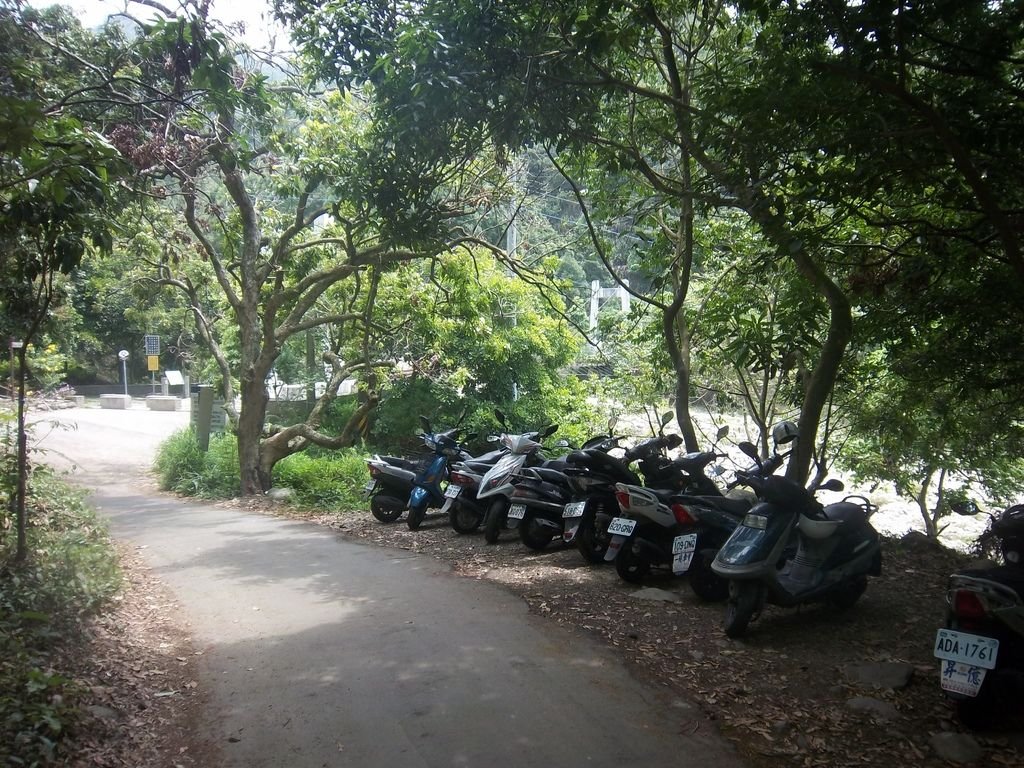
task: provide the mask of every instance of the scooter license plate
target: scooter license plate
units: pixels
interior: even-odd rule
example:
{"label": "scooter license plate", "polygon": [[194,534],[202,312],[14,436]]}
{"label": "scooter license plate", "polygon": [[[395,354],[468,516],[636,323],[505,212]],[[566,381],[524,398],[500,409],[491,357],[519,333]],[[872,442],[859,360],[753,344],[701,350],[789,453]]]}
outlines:
{"label": "scooter license plate", "polygon": [[937,632],[934,649],[934,657],[948,661],[958,662],[968,665],[990,669],[995,667],[999,644],[998,639],[966,633],[944,628],[940,628]]}
{"label": "scooter license plate", "polygon": [[628,537],[632,534],[637,524],[636,520],[615,517],[608,526],[607,533],[610,535],[619,535]]}
{"label": "scooter license plate", "polygon": [[366,483],[363,489],[364,493],[368,494],[375,490],[377,486],[377,480],[371,480]]}
{"label": "scooter license plate", "polygon": [[940,683],[942,690],[976,698],[986,675],[986,669],[960,662],[952,661],[942,661],[940,665]]}
{"label": "scooter license plate", "polygon": [[583,516],[586,505],[586,501],[577,501],[564,505],[562,517],[565,518],[578,518]]}
{"label": "scooter license plate", "polygon": [[514,504],[510,506],[508,514],[508,519],[513,520],[521,520],[524,518],[526,511],[526,506],[522,504]]}
{"label": "scooter license plate", "polygon": [[672,547],[673,555],[673,563],[672,568],[674,574],[679,575],[685,573],[689,568],[695,553],[697,538],[697,534],[687,534],[689,535],[678,536],[674,538]]}
{"label": "scooter license plate", "polygon": [[461,491],[461,486],[455,485],[448,485],[443,495],[447,498],[453,499],[458,497]]}

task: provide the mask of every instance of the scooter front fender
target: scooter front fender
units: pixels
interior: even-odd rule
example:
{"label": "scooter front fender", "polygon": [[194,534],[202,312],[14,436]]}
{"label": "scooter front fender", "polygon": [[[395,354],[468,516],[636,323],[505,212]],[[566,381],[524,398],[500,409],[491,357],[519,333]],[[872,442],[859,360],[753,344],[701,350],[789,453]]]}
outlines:
{"label": "scooter front fender", "polygon": [[628,541],[628,537],[626,536],[616,534],[612,536],[605,554],[604,559],[606,562],[610,562],[614,561],[623,545]]}
{"label": "scooter front fender", "polygon": [[431,497],[429,490],[421,486],[416,486],[411,491],[409,499],[409,508],[426,508],[430,505]]}

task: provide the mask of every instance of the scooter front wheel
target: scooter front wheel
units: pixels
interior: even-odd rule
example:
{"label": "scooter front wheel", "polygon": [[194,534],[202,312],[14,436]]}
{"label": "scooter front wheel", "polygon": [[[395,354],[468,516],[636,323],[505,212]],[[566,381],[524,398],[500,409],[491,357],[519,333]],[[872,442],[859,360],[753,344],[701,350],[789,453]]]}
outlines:
{"label": "scooter front wheel", "polygon": [[406,506],[406,501],[395,497],[384,494],[377,494],[372,497],[370,502],[371,512],[374,517],[379,521],[383,523],[391,523],[396,521],[400,517]]}
{"label": "scooter front wheel", "polygon": [[749,624],[757,612],[761,599],[761,585],[750,581],[729,581],[729,595],[725,610],[724,631],[729,638],[739,638],[745,634]]}
{"label": "scooter front wheel", "polygon": [[497,542],[501,531],[505,526],[508,510],[508,504],[506,499],[497,499],[491,503],[486,515],[484,535],[486,543],[493,544]]}
{"label": "scooter front wheel", "polygon": [[409,508],[407,523],[409,530],[417,530],[420,526],[425,518],[426,514],[426,505],[422,506],[416,505]]}

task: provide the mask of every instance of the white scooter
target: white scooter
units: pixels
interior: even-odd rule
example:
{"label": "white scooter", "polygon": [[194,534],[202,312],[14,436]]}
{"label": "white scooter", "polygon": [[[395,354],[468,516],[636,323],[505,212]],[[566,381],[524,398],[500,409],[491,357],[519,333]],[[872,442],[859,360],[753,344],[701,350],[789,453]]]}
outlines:
{"label": "white scooter", "polygon": [[488,505],[484,525],[485,540],[489,543],[496,543],[503,528],[514,527],[525,514],[525,505],[513,505],[510,500],[519,471],[526,465],[539,463],[543,459],[540,440],[553,434],[558,428],[555,424],[538,431],[516,434],[502,433],[498,440],[508,452],[482,477],[477,495],[477,500]]}

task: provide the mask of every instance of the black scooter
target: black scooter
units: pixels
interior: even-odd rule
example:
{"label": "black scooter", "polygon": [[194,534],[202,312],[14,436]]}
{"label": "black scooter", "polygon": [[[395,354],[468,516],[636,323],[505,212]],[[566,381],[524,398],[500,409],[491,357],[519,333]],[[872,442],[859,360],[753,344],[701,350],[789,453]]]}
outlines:
{"label": "black scooter", "polygon": [[[714,572],[730,582],[724,625],[725,634],[733,638],[742,636],[765,602],[788,607],[814,602],[828,602],[840,609],[852,607],[866,590],[868,576],[881,574],[881,552],[879,536],[868,521],[877,508],[864,497],[848,496],[841,502],[822,507],[811,491],[784,477],[737,472],[737,481],[753,489],[759,499],[717,554],[712,566]],[[796,438],[796,426],[785,421],[773,430],[776,447]],[[738,446],[760,465],[756,448],[745,441]],[[844,485],[836,479],[821,485],[822,490],[842,491]],[[795,539],[796,552],[787,557],[787,549]]]}
{"label": "black scooter", "polygon": [[[947,595],[948,610],[945,626],[937,631],[933,655],[940,660],[940,684],[947,697],[955,702],[959,719],[968,728],[980,729],[993,724],[999,717],[1020,709],[1024,691],[1024,505],[1014,505],[991,519],[990,535],[998,541],[1004,563],[993,567],[964,570],[951,575]],[[953,506],[957,514],[972,515],[981,511],[972,502]]]}

